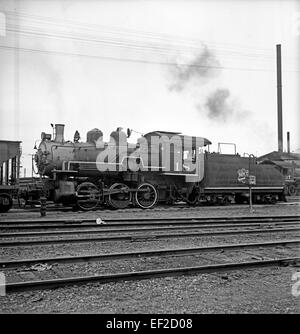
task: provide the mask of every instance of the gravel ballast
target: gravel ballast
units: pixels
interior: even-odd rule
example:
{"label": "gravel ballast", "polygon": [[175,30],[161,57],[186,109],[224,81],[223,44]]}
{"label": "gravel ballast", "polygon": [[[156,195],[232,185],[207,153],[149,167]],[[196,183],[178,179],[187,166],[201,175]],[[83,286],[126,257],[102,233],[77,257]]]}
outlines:
{"label": "gravel ballast", "polygon": [[[50,290],[39,290],[9,293],[5,296],[0,296],[0,313],[148,313],[152,314],[165,313],[299,313],[300,298],[292,295],[292,286],[297,282],[292,280],[293,274],[300,272],[300,268],[291,265],[284,267],[272,267],[226,271],[206,274],[148,279],[140,281],[126,281],[115,283],[89,283],[78,286],[74,285]],[[273,232],[261,234],[190,237],[155,240],[142,240],[103,242],[87,242],[83,243],[10,247],[0,249],[0,259],[6,260],[55,256],[121,252],[184,247],[198,247],[218,244],[256,242],[298,238],[298,232]],[[287,215],[300,215],[300,203],[280,203],[267,206],[254,205],[255,212],[250,214],[248,205],[237,206],[213,207],[156,208],[152,210],[129,209],[123,210],[100,210],[91,212],[49,211],[45,219],[87,219],[128,218],[151,217],[155,218],[172,217],[201,217],[205,218],[222,217],[245,217]],[[129,262],[125,260],[118,260],[115,265],[108,262],[103,266],[97,263],[55,265],[52,267],[56,277],[65,273],[96,274],[100,268],[105,272],[111,269],[128,271]],[[204,264],[211,254],[207,253],[198,257],[186,256],[175,258],[140,259],[130,262],[134,270],[150,268],[148,266],[163,268],[178,262],[182,265],[187,265],[199,260]],[[19,219],[41,219],[39,212],[31,212],[14,209],[10,212],[0,215],[0,221]],[[243,261],[257,255],[256,250],[252,249],[235,256],[230,252],[230,258],[234,257],[238,261]],[[29,270],[22,275],[22,267],[18,279],[33,279],[37,277],[36,273]],[[7,273],[8,281],[17,279],[13,270],[4,269],[2,271]],[[279,248],[274,255],[287,254],[283,249]],[[41,273],[41,278],[46,278],[52,269]],[[299,254],[298,249],[293,247],[292,252],[295,257]],[[219,259],[226,259],[226,254],[219,254]],[[262,255],[268,257],[267,249]]]}
{"label": "gravel ballast", "polygon": [[96,283],[78,286],[73,286],[51,290],[39,291],[39,290],[21,293],[13,293],[1,298],[0,313],[148,313],[236,313],[299,313],[299,298],[292,295],[292,276],[298,269],[294,267],[276,267],[224,272],[221,273],[151,279],[140,281],[131,281],[115,283],[100,284]]}

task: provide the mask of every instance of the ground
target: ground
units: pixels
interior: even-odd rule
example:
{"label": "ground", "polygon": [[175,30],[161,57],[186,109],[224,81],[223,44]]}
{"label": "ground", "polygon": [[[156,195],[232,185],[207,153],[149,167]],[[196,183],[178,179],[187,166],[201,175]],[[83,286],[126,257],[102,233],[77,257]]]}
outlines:
{"label": "ground", "polygon": [[[296,282],[300,280],[300,268],[296,266],[287,266],[285,267],[274,267],[238,270],[207,274],[149,279],[140,281],[129,281],[103,284],[93,283],[77,286],[72,286],[50,290],[10,293],[5,296],[0,296],[0,313],[116,313],[148,313],[152,314],[163,313],[174,313],[178,314],[189,313],[300,313],[300,290]],[[191,208],[171,210],[166,209],[158,210],[128,210],[124,212],[116,211],[97,211],[89,213],[61,213],[49,212],[46,218],[67,217],[74,219],[101,217],[103,219],[110,217],[169,216],[193,216],[210,217],[221,216],[230,217],[234,216],[285,215],[299,214],[299,204],[289,204],[284,205],[266,206],[255,206],[255,212],[250,214],[248,206]],[[13,219],[22,217],[21,213],[16,210],[0,217],[3,220]],[[39,212],[28,212],[25,219],[39,218]],[[292,280],[293,276],[297,280]]]}
{"label": "ground", "polygon": [[153,279],[104,284],[91,284],[61,288],[53,290],[22,292],[9,294],[5,297],[1,297],[1,304],[0,309],[1,313],[118,313],[149,313],[153,314],[160,313],[174,313],[178,314],[191,313],[300,313],[300,296],[293,296],[292,291],[293,284],[292,275],[300,269],[295,267],[272,268],[256,269],[209,274]]}

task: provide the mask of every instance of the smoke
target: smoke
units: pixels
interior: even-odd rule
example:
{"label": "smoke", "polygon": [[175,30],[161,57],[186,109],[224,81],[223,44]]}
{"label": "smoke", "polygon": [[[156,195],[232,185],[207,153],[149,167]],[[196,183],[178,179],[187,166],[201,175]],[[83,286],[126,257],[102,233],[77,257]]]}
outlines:
{"label": "smoke", "polygon": [[241,120],[249,114],[240,108],[237,101],[233,98],[229,88],[216,88],[220,83],[218,79],[221,73],[221,65],[213,51],[206,46],[203,46],[202,51],[188,62],[182,62],[175,65],[171,70],[171,83],[168,87],[170,91],[176,91],[177,93],[188,92],[192,94],[194,100],[195,108],[203,115],[216,122],[222,122],[231,119]]}
{"label": "smoke", "polygon": [[212,119],[222,119],[224,120],[233,113],[233,109],[231,104],[230,103],[229,99],[230,95],[230,91],[227,89],[218,89],[208,96],[206,102],[205,106],[208,110],[208,117]]}
{"label": "smoke", "polygon": [[172,75],[172,81],[173,81],[169,87],[170,90],[174,90],[179,92],[186,88],[190,83],[199,84],[203,84],[210,79],[219,75],[220,71],[220,64],[213,52],[206,47],[208,46],[204,46],[202,52],[189,62],[184,61],[177,64],[171,69]]}

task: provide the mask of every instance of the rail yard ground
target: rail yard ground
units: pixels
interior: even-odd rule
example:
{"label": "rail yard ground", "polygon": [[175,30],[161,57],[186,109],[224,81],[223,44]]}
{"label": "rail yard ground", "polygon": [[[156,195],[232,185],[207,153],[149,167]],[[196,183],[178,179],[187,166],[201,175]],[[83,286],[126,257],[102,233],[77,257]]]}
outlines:
{"label": "rail yard ground", "polygon": [[[14,209],[0,216],[0,246],[1,272],[5,274],[8,285],[5,296],[0,296],[0,313],[9,313],[184,313],[300,313],[300,299],[297,274],[300,270],[299,252],[300,232],[300,197],[289,197],[288,202],[271,205],[255,205],[251,214],[247,205],[200,207],[159,207],[152,209],[100,210],[89,212],[78,212],[50,209],[42,219],[38,209],[27,210]],[[53,286],[23,286],[24,282],[47,281]],[[65,278],[79,279],[76,284],[60,283]],[[168,250],[169,254],[139,254],[137,253]],[[14,264],[11,262],[22,259],[35,261]],[[82,277],[95,277],[94,283],[90,280],[82,281]],[[107,240],[94,240],[95,236],[108,237]],[[194,268],[179,275],[179,271],[185,268]],[[38,240],[36,244],[19,243]],[[145,271],[152,271],[146,275],[137,276]],[[276,259],[286,260],[265,264]],[[101,224],[96,224],[96,218],[101,218]],[[69,240],[75,238],[81,238],[75,242]],[[81,258],[93,255],[97,258]],[[119,235],[119,239],[108,238]],[[246,263],[245,267],[239,267],[241,263]],[[187,248],[194,251],[185,253]],[[110,259],[111,254],[119,255]],[[170,272],[162,274],[168,268]],[[178,254],[172,253],[176,249]],[[12,284],[19,283],[19,287]]]}

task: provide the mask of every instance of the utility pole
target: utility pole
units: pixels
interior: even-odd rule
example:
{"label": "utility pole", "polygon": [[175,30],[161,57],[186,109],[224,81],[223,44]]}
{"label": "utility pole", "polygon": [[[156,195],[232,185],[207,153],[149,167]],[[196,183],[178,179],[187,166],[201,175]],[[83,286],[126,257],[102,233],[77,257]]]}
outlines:
{"label": "utility pole", "polygon": [[[252,185],[255,185],[256,183],[256,172],[255,168],[253,169],[255,170],[251,171],[251,161],[253,160],[255,166],[256,164],[255,156],[253,154],[245,153],[244,154],[244,158],[247,154],[248,158],[248,170],[247,170],[243,168],[238,170],[238,181],[244,183],[248,184],[249,190],[249,205],[250,213],[253,213],[254,211],[253,207],[252,194]],[[253,176],[252,174],[251,176],[251,172],[254,172]]]}
{"label": "utility pole", "polygon": [[283,152],[283,139],[282,118],[282,82],[281,61],[281,46],[279,43],[277,46],[276,44],[276,49],[277,69],[277,107],[278,127],[278,152]]}
{"label": "utility pole", "polygon": [[[252,177],[250,167],[251,169],[251,161],[252,157],[253,159],[255,158],[253,154],[250,154],[249,157],[249,176],[248,180],[249,192],[249,205],[250,213],[253,213],[254,212],[253,208],[252,197]],[[256,183],[256,180],[255,181]]]}
{"label": "utility pole", "polygon": [[287,132],[287,153],[290,153],[290,132]]}

